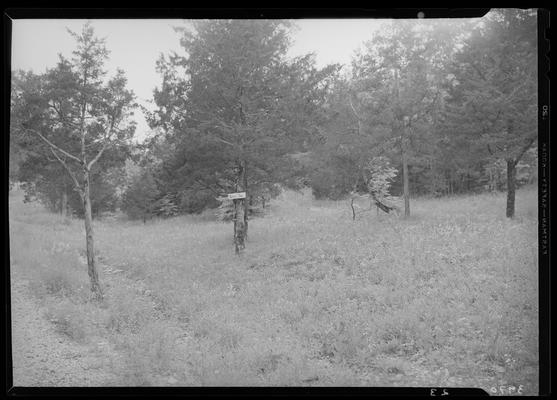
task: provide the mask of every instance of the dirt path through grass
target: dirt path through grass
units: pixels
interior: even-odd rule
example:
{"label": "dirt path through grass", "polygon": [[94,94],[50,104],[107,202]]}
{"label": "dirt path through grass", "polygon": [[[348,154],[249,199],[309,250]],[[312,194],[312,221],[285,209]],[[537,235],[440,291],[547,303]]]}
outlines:
{"label": "dirt path through grass", "polygon": [[29,282],[18,270],[17,265],[12,265],[11,272],[12,331],[13,377],[14,386],[101,386],[114,379],[112,375],[107,368],[103,368],[110,356],[109,350],[104,348],[102,342],[95,341],[85,344],[76,343],[56,332],[55,326],[44,317],[44,309],[30,293]]}

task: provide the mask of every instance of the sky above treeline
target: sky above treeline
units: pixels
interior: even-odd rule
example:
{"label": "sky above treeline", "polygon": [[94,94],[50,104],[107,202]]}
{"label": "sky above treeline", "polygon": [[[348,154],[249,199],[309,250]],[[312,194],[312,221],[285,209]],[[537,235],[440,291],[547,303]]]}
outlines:
{"label": "sky above treeline", "polygon": [[[179,34],[174,31],[174,27],[189,25],[187,20],[173,19],[96,19],[90,20],[98,37],[105,38],[110,57],[106,65],[110,76],[119,68],[125,71],[129,86],[135,93],[140,104],[152,110],[150,102],[154,88],[160,85],[161,79],[155,68],[155,63],[161,54],[168,54],[173,51],[180,53]],[[388,20],[370,19],[303,19],[295,21],[295,26],[291,33],[292,45],[288,55],[292,57],[314,52],[319,67],[334,63],[349,65],[352,57],[364,42],[370,40],[377,29]],[[83,25],[88,20],[72,19],[20,19],[12,21],[12,70],[31,70],[36,73],[41,73],[57,64],[59,53],[69,58],[75,47],[75,41],[66,30],[80,32]],[[141,140],[147,136],[149,129],[141,111],[137,110],[135,118],[137,122],[136,139]]]}

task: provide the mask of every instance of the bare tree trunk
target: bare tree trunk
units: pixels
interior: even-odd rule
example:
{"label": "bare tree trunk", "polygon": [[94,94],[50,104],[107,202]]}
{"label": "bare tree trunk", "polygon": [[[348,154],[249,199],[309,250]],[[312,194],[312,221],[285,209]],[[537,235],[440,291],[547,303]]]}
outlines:
{"label": "bare tree trunk", "polygon": [[[403,173],[403,195],[405,207],[405,218],[410,216],[409,185],[407,156],[405,137],[405,130],[406,128],[404,120],[401,124],[397,124],[400,130],[400,142],[402,163]],[[395,69],[394,73],[395,85],[395,96],[397,107],[399,106],[399,82],[398,69]]]}
{"label": "bare tree trunk", "polygon": [[[247,202],[247,198],[241,199],[234,199],[234,235],[235,253],[238,254],[245,248],[245,240],[247,216],[246,217]],[[243,161],[239,163],[239,169],[238,184],[236,190],[240,192],[241,186],[245,185],[245,164]]]}
{"label": "bare tree trunk", "polygon": [[235,207],[235,235],[234,239],[235,245],[235,253],[238,254],[245,248],[245,236],[244,213],[244,207],[245,199],[234,199]]}
{"label": "bare tree trunk", "polygon": [[85,221],[86,241],[86,249],[88,269],[88,274],[90,278],[91,286],[91,290],[94,294],[97,300],[103,300],[103,295],[101,287],[99,283],[98,275],[96,267],[94,248],[94,235],[92,223],[92,217],[90,195],[89,171],[84,173],[84,181],[85,181],[83,193],[83,197]]}
{"label": "bare tree trunk", "polygon": [[242,169],[243,171],[242,186],[242,191],[246,192],[246,197],[243,201],[244,211],[243,219],[244,217],[244,240],[248,240],[248,229],[249,209],[249,205],[251,201],[248,191],[247,167],[247,162],[244,160]]}
{"label": "bare tree trunk", "polygon": [[404,144],[402,144],[402,157],[403,179],[403,193],[405,209],[404,216],[409,218],[410,214],[410,208],[409,189],[409,185],[408,166],[406,150]]}
{"label": "bare tree trunk", "polygon": [[515,214],[515,201],[516,179],[516,161],[508,158],[507,163],[507,195],[506,216],[509,218],[513,218]]}

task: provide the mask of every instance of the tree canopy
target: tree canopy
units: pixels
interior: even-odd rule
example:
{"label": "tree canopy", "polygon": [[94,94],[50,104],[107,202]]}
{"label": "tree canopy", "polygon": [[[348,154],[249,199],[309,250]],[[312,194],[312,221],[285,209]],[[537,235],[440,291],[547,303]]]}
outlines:
{"label": "tree canopy", "polygon": [[[27,182],[28,195],[36,194],[55,210],[66,196],[77,211],[86,179],[95,188],[89,192],[94,209],[115,209],[122,193],[127,194],[125,208],[137,217],[132,199],[144,201],[139,209],[162,215],[196,212],[218,207],[223,194],[246,191],[244,218],[247,225],[248,209],[277,195],[283,187],[298,188],[309,184],[317,197],[339,199],[370,190],[369,164],[380,158],[397,171],[381,171],[390,176],[389,195],[403,195],[408,215],[411,196],[438,196],[484,190],[508,189],[507,216],[514,216],[514,187],[535,178],[537,125],[537,38],[535,10],[494,10],[482,19],[468,21],[424,20],[392,20],[362,42],[350,65],[317,67],[314,54],[289,57],[294,22],[282,20],[196,20],[187,28],[175,28],[181,44],[180,52],[161,55],[155,66],[163,81],[153,92],[153,110],[143,109],[152,132],[149,140],[131,150],[130,139],[135,128],[131,118],[136,103],[122,70],[109,79],[103,67],[108,55],[104,40],[96,37],[90,24],[74,36],[78,45],[71,58],[60,57],[57,65],[43,74],[19,71],[12,78],[10,179]],[[125,184],[117,177],[123,173],[125,159],[139,160],[145,179]]]}

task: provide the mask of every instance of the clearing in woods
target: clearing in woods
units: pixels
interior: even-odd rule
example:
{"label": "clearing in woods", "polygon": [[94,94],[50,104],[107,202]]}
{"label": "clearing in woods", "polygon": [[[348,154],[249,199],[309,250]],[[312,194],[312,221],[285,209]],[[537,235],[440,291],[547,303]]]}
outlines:
{"label": "clearing in woods", "polygon": [[150,221],[146,224],[116,219],[94,221],[100,264],[100,279],[107,295],[103,305],[90,301],[88,278],[82,255],[84,250],[82,220],[66,220],[47,212],[38,204],[23,204],[21,192],[10,192],[10,234],[13,334],[14,384],[24,386],[174,385],[405,386],[481,387],[487,390],[513,387],[525,394],[538,394],[538,289],[537,190],[525,188],[518,193],[516,219],[506,219],[504,193],[437,199],[416,199],[412,205],[413,216],[406,220],[373,211],[361,215],[353,222],[349,202],[315,201],[306,193],[285,193],[272,204],[267,217],[250,220],[250,237],[243,254],[235,257],[231,225],[212,221],[208,214]]}

